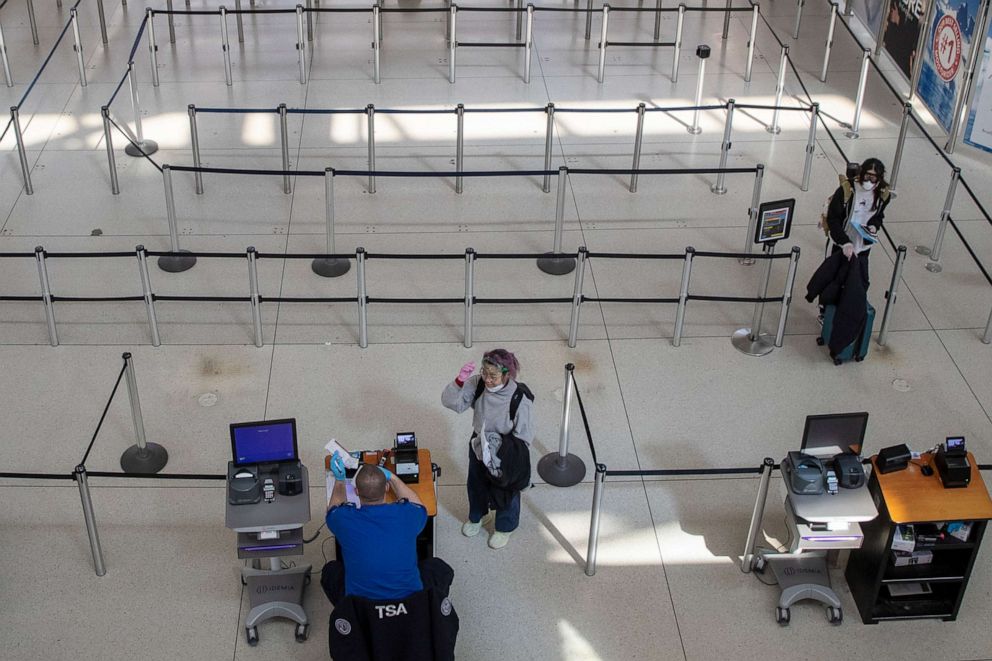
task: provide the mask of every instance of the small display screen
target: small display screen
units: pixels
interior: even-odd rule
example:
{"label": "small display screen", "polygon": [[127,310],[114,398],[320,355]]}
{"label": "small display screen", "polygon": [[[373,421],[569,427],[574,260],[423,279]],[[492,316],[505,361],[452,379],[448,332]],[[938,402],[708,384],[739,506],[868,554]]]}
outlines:
{"label": "small display screen", "polygon": [[946,437],[946,452],[965,452],[965,437]]}
{"label": "small display screen", "polygon": [[295,419],[280,420],[233,424],[230,429],[232,444],[233,462],[238,466],[251,464],[294,461],[298,456]]}
{"label": "small display screen", "polygon": [[410,432],[406,433],[398,433],[396,436],[395,445],[397,449],[409,449],[417,447],[415,433]]}

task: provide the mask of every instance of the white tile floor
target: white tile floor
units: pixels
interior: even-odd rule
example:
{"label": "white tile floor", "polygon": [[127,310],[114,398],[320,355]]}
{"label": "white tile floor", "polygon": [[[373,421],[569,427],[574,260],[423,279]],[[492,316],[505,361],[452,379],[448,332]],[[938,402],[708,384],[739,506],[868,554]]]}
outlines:
{"label": "white tile floor", "polygon": [[[223,472],[228,422],[295,415],[305,462],[318,474],[323,443],[331,435],[354,447],[385,445],[397,429],[415,429],[442,467],[438,551],[457,570],[453,595],[462,620],[459,659],[812,659],[840,646],[847,657],[992,658],[992,564],[982,551],[958,622],[861,625],[841,573],[834,576],[849,616],[839,631],[810,603],[795,607],[789,630],[772,622],[776,592],[737,570],[755,488],[754,479],[611,481],[605,497],[598,574],[583,575],[593,476],[567,491],[540,483],[525,495],[522,527],[503,552],[463,536],[466,421],[439,407],[438,393],[463,362],[498,344],[516,351],[536,397],[536,456],[557,447],[564,363],[573,362],[602,461],[615,469],[750,466],[796,446],[807,413],[869,409],[868,452],[902,441],[920,449],[949,434],[964,434],[981,461],[992,461],[992,348],[980,342],[992,292],[954,233],[947,233],[938,276],[912,248],[932,242],[949,175],[946,164],[914,127],[886,224],[894,240],[910,248],[886,348],[875,346],[865,363],[835,368],[816,344],[815,309],[801,298],[823,248],[816,217],[845,160],[821,127],[809,192],[799,191],[809,118],[785,111],[777,137],[766,132],[769,110],[737,110],[729,166],[766,165],[763,198],[797,197],[797,218],[790,244],[803,249],[785,346],[758,360],[734,351],[728,337],[752,318],[747,304],[693,302],[680,348],[672,347],[673,307],[588,302],[583,307],[577,348],[567,348],[569,307],[562,304],[477,306],[474,349],[462,347],[462,305],[371,305],[368,348],[360,349],[354,304],[266,303],[262,310],[264,348],[253,347],[250,313],[244,303],[158,303],[162,347],[152,348],[141,303],[57,303],[59,347],[49,347],[44,313],[38,302],[0,302],[0,423],[6,431],[0,470],[67,474],[83,454],[119,368],[121,351],[134,353],[147,436],[170,450],[169,472]],[[697,83],[696,43],[711,45],[703,102],[772,103],[780,48],[763,22],[758,29],[752,83],[743,80],[750,14],[734,14],[726,42],[720,13],[688,13],[678,83],[670,82],[671,50],[610,47],[604,84],[597,84],[599,16],[586,43],[583,14],[537,12],[531,84],[523,83],[521,49],[460,48],[456,84],[448,83],[443,14],[385,13],[381,85],[373,84],[368,14],[321,14],[314,25],[307,85],[298,84],[293,14],[245,16],[243,45],[229,16],[234,84],[226,87],[216,16],[176,16],[173,46],[164,15],[155,19],[161,85],[151,86],[145,43],[135,53],[145,132],[162,146],[157,163],[192,163],[186,106],[417,109],[468,107],[648,108],[690,105]],[[314,623],[310,643],[294,643],[288,623],[266,623],[257,649],[245,645],[233,534],[222,526],[223,493],[216,484],[93,479],[93,495],[109,573],[94,577],[75,488],[69,482],[3,480],[1,517],[0,624],[4,660],[326,658],[327,603],[317,588],[306,599]],[[89,86],[79,87],[70,41],[63,44],[20,111],[35,192],[26,196],[12,134],[0,141],[0,252],[55,252],[161,250],[169,245],[161,176],[151,163],[123,155],[124,137],[114,133],[121,195],[111,196],[100,111],[119,81],[146,4],[107,1],[109,44],[101,45],[95,2],[78,7]],[[541,193],[541,177],[467,178],[460,196],[450,178],[380,179],[372,196],[364,176],[335,178],[336,249],[377,253],[536,253],[551,249],[556,193]],[[711,175],[642,176],[637,194],[627,192],[627,176],[571,175],[566,192],[563,246],[601,252],[737,251],[742,247],[754,177],[730,174],[724,197],[710,194]],[[207,175],[201,197],[187,172],[174,174],[181,245],[196,251],[320,252],[325,248],[323,179],[300,176],[287,196],[278,177]],[[790,39],[796,4],[778,0],[762,7],[822,111],[850,121],[860,52],[839,25],[828,80],[819,82],[828,4],[806,4],[799,41]],[[544,165],[544,114],[466,114],[465,169],[539,169]],[[552,167],[629,168],[635,123],[634,113],[557,113]],[[379,114],[376,119],[378,169],[448,171],[454,166],[454,116]],[[288,123],[290,164],[304,170],[366,168],[365,117],[292,114]],[[280,168],[279,127],[274,115],[199,115],[199,132],[205,166]],[[716,167],[724,112],[702,112],[700,136],[686,133],[692,113],[648,113],[641,167]],[[24,1],[11,0],[0,12],[16,84],[0,91],[5,108],[17,103],[68,17],[68,5],[36,2],[41,45],[33,47]],[[372,259],[367,264],[370,297],[461,297],[463,263]],[[594,297],[669,297],[677,294],[681,263],[593,259],[586,274],[585,294]],[[51,259],[51,285],[59,296],[121,296],[141,293],[134,259]],[[859,140],[848,140],[833,120],[827,124],[850,159],[892,158],[902,105],[871,74]],[[544,275],[531,262],[479,261],[478,297],[571,297],[574,280]],[[355,275],[328,281],[312,275],[308,260],[262,259],[258,269],[263,297],[354,297]],[[243,296],[248,292],[243,261],[203,259],[185,274],[150,273],[158,294]],[[736,261],[697,260],[693,293],[752,296],[758,273]],[[114,471],[120,452],[134,441],[124,392],[113,402],[87,467]],[[460,41],[513,41],[514,23],[506,14],[460,13]],[[983,259],[992,254],[992,230],[960,188],[953,209],[963,234]],[[1,258],[0,295],[36,295],[39,286],[33,258]],[[953,157],[985,205],[991,176],[988,156],[961,145]],[[611,40],[650,40],[654,16],[613,12]],[[873,256],[871,300],[881,312],[895,252],[885,243]],[[766,539],[782,540],[781,505],[773,497],[766,520]],[[331,546],[325,533],[304,557],[319,567]],[[112,106],[118,121],[132,120],[126,86]],[[592,466],[577,418],[572,450]],[[806,98],[790,71],[784,103]],[[665,13],[661,39],[673,39],[675,14]],[[786,263],[777,263],[770,287],[780,292]],[[399,8],[442,5],[439,1],[400,0]],[[314,483],[313,510],[323,510],[323,487]],[[292,2],[258,1],[259,8],[292,8]],[[504,5],[480,0],[462,6]]]}

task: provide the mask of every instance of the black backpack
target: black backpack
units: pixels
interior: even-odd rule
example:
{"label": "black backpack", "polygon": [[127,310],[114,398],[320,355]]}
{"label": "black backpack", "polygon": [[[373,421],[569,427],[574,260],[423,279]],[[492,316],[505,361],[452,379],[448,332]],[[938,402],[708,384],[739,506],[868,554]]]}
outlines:
{"label": "black backpack", "polygon": [[[532,403],[536,397],[524,383],[517,382],[517,388],[511,397],[509,412],[510,421],[515,424],[515,417],[521,401],[525,395]],[[482,395],[485,389],[485,382],[480,378],[477,384],[472,403],[473,408],[477,401]]]}

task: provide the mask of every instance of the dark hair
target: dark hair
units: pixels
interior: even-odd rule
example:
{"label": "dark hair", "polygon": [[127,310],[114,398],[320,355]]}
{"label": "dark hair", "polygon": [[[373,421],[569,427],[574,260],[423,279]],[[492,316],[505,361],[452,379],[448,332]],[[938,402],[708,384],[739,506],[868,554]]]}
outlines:
{"label": "dark hair", "polygon": [[384,473],[375,466],[368,464],[363,464],[357,473],[354,478],[356,490],[359,496],[362,500],[373,501],[378,501],[384,498],[387,481]]}
{"label": "dark hair", "polygon": [[869,170],[873,170],[877,176],[878,180],[874,191],[874,197],[872,209],[877,209],[881,203],[881,194],[883,190],[888,188],[888,183],[885,179],[885,166],[878,158],[868,158],[861,164],[858,179],[859,182],[863,182],[864,173]]}
{"label": "dark hair", "polygon": [[483,357],[483,362],[491,364],[499,368],[512,379],[516,380],[517,375],[519,368],[519,363],[514,354],[504,349],[498,348],[485,353]]}

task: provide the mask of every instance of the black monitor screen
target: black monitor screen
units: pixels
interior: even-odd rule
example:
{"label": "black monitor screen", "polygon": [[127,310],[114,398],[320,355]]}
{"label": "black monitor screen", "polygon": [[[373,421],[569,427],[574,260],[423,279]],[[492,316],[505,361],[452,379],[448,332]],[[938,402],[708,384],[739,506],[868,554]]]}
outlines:
{"label": "black monitor screen", "polygon": [[845,452],[861,454],[868,418],[868,412],[855,412],[838,414],[807,416],[801,448],[803,452],[817,456],[831,456]]}
{"label": "black monitor screen", "polygon": [[234,464],[239,466],[251,464],[293,461],[298,459],[296,428],[295,419],[278,420],[231,424],[230,431]]}

